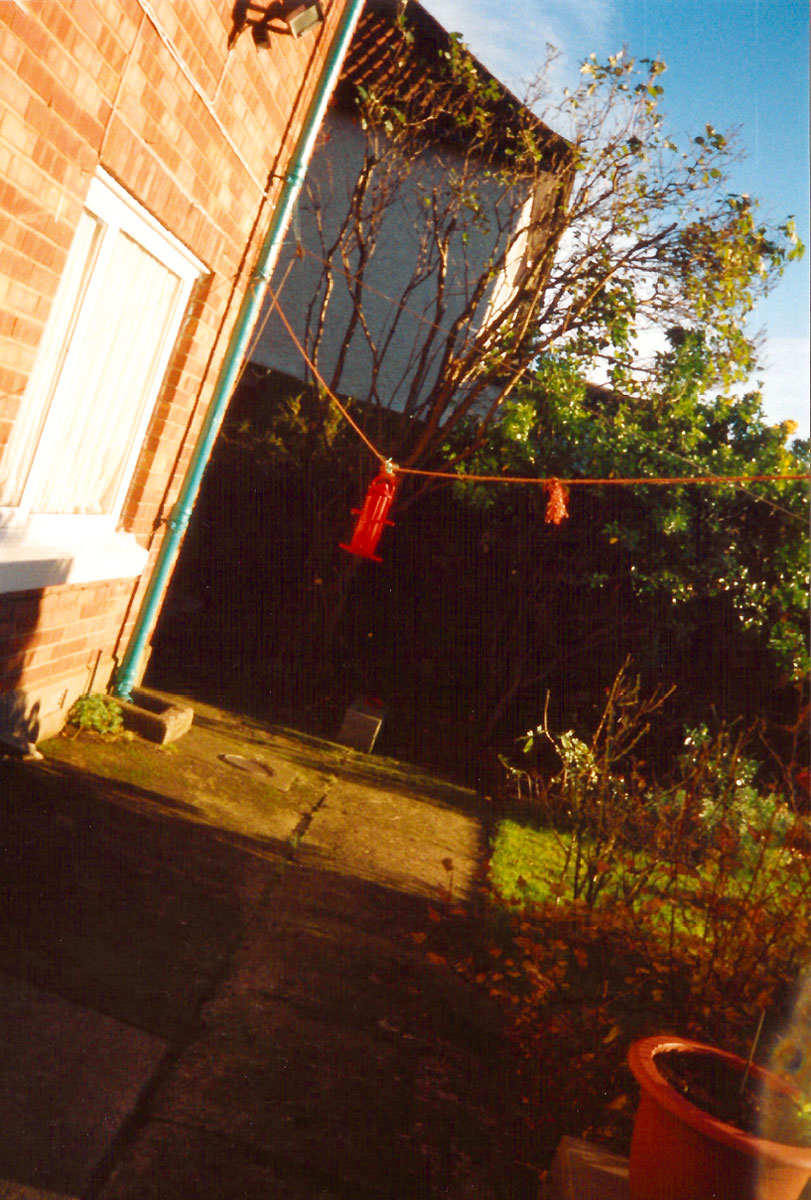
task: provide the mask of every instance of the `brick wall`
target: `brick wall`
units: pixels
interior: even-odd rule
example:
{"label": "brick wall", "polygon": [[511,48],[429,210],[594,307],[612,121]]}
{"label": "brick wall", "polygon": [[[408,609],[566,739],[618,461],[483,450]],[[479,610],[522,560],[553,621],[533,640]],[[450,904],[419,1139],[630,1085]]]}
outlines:
{"label": "brick wall", "polygon": [[[325,24],[297,39],[271,32],[269,50],[258,50],[246,29],[228,53],[232,0],[48,0],[44,3],[0,1],[0,449],[12,428],[90,181],[101,166],[201,260],[211,273],[196,289],[144,441],[120,524],[149,550],[151,568],[163,535],[163,521],[178,493],[257,250],[273,210],[279,184],[346,0],[329,0]],[[133,621],[148,569],[139,583],[123,580],[0,596],[0,687],[8,710],[34,710],[40,733],[58,725],[78,688],[106,686],[115,654],[121,653]]]}

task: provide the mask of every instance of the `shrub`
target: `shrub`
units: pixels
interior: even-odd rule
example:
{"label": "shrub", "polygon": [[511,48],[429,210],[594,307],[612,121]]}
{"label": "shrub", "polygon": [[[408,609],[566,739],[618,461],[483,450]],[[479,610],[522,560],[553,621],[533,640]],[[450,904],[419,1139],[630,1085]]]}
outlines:
{"label": "shrub", "polygon": [[540,813],[561,836],[565,852],[563,875],[567,878],[572,898],[593,907],[602,893],[616,884],[617,871],[626,865],[626,852],[632,852],[650,837],[649,798],[644,791],[644,782],[633,760],[633,753],[650,729],[650,719],[672,693],[673,689],[657,691],[649,697],[641,697],[639,680],[630,676],[630,660],[626,660],[607,692],[604,708],[596,729],[588,743],[582,740],[572,729],[555,736],[550,730],[546,710],[543,722],[519,741],[525,754],[533,752],[537,739],[545,739],[553,748],[563,766],[544,791]]}
{"label": "shrub", "polygon": [[526,746],[539,736],[552,740],[564,766],[548,783],[529,820],[502,820],[494,836],[490,878],[496,902],[509,904],[514,914],[512,959],[521,977],[517,982],[491,975],[496,987],[504,989],[531,1106],[540,1113],[552,1079],[556,1114],[563,1086],[569,1123],[563,1128],[558,1115],[537,1115],[544,1141],[566,1132],[623,1144],[628,1132],[632,1089],[623,1061],[632,1038],[669,1028],[746,1054],[763,1013],[770,1036],[787,1018],[787,1004],[796,979],[811,959],[811,858],[803,848],[810,824],[777,790],[762,784],[753,750],[757,729],[690,729],[669,780],[647,779],[643,764],[632,757],[662,696],[643,701],[625,666],[608,693],[606,707],[591,740],[550,732],[546,720],[524,740]]}

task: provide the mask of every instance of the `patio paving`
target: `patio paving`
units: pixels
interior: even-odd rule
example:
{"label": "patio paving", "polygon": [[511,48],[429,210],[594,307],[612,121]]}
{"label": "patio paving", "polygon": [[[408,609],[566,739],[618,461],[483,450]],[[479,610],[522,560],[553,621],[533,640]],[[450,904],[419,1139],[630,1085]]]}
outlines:
{"label": "patio paving", "polygon": [[0,939],[0,1200],[64,1197],[98,1200],[230,1200],[447,1197],[451,1200],[538,1197],[538,1170],[529,1165],[519,1097],[496,1003],[453,968],[479,932],[484,818],[475,795],[412,768],[195,703],[195,723],[179,741],[162,747],[131,736],[113,743],[88,737],[45,743],[42,762],[4,762],[0,842],[5,914]]}

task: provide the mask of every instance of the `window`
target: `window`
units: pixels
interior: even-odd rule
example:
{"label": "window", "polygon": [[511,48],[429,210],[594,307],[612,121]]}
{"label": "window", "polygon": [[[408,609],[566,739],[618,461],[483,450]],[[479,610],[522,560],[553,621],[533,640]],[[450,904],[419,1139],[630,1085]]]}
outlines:
{"label": "window", "polygon": [[[6,553],[0,555],[0,591],[3,587],[2,558],[9,562],[15,547],[30,561],[36,561],[36,542],[60,542],[62,553],[69,542],[87,552],[90,540],[110,542],[192,287],[203,266],[104,172],[93,179],[40,345],[23,401],[0,465],[0,520],[5,535]],[[99,565],[97,578],[113,577]],[[129,571],[139,574],[133,557]],[[65,579],[77,579],[74,568]],[[126,535],[116,535],[120,546]]]}

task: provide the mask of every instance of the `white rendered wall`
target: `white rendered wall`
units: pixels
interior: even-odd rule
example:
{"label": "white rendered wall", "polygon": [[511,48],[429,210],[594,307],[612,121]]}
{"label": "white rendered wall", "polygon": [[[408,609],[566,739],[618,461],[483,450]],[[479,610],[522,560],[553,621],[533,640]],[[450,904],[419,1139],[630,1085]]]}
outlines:
{"label": "white rendered wall", "polygon": [[[453,154],[446,151],[427,153],[411,165],[408,180],[385,213],[365,276],[364,309],[369,337],[359,327],[352,338],[339,379],[334,374],[351,318],[352,304],[345,275],[335,272],[316,366],[328,384],[337,391],[398,410],[416,409],[413,387],[418,360],[431,335],[431,324],[436,318],[436,281],[430,278],[407,296],[408,312],[397,307],[413,277],[420,239],[426,227],[425,196],[453,170]],[[358,124],[342,113],[332,112],[327,120],[319,147],[314,155],[297,215],[288,235],[270,290],[275,291],[284,279],[279,301],[299,340],[312,352],[305,335],[309,316],[314,320],[313,300],[323,282],[324,264],[309,255],[297,256],[294,249],[298,238],[306,249],[321,254],[322,237],[318,232],[312,197],[317,195],[323,234],[328,244],[349,207],[349,197],[362,167],[364,135]],[[454,236],[446,286],[446,309],[439,323],[446,331],[464,307],[500,236],[505,247],[516,221],[527,216],[526,204],[502,195],[502,186],[482,177],[478,187],[488,229],[468,218],[467,228]],[[304,380],[309,371],[275,311],[268,316],[251,360]],[[436,377],[445,339],[438,335],[428,354],[429,365],[416,399],[424,399]],[[518,269],[520,256],[514,250],[509,257],[510,269]],[[502,278],[497,290],[502,300],[507,295]],[[499,232],[499,223],[511,229]],[[495,280],[488,290],[493,297]],[[480,320],[487,304],[480,306]]]}

